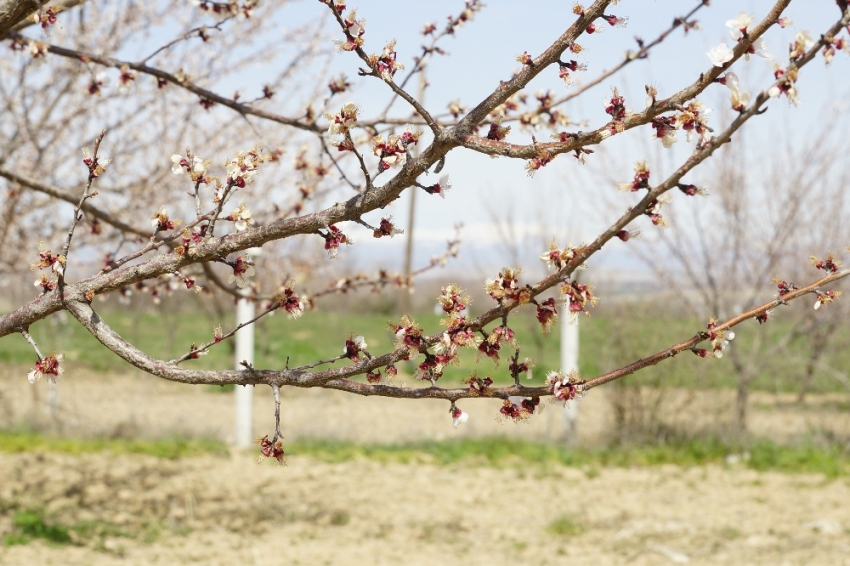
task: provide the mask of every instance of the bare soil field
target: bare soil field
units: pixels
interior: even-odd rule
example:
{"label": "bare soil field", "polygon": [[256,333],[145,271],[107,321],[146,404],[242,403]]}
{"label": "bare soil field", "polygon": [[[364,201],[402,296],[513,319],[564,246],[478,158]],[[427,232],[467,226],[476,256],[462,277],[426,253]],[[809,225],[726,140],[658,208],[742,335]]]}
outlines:
{"label": "bare soil field", "polygon": [[[330,463],[295,454],[285,467],[255,462],[256,452],[235,451],[228,457],[207,456],[170,460],[104,453],[75,456],[55,453],[0,454],[0,538],[15,531],[10,509],[40,509],[49,520],[90,534],[62,547],[38,540],[0,548],[0,564],[138,565],[145,564],[491,564],[507,562],[522,564],[850,564],[850,485],[847,478],[829,479],[815,475],[756,472],[736,464],[687,467],[578,468],[518,461],[495,467],[472,461],[442,466],[425,456],[410,463],[392,463],[361,459]],[[112,376],[75,374],[58,386],[58,411],[47,411],[48,387],[28,385],[24,368],[6,368],[0,376],[0,427],[34,423],[62,434],[82,436],[153,437],[171,433],[229,439],[233,412],[232,396],[134,374]],[[496,435],[587,444],[600,440],[610,425],[607,393],[595,391],[582,401],[577,439],[565,439],[559,408],[551,406],[527,424],[495,423],[498,402],[465,402],[471,420],[456,431],[451,427],[447,403],[370,399],[319,391],[285,391],[282,424],[287,441],[311,437],[380,442]],[[760,394],[753,399],[753,429],[758,434],[790,438],[810,430],[848,431],[848,417],[839,398],[818,397],[797,408],[782,397]],[[710,424],[730,411],[731,394],[705,391],[682,419]],[[263,388],[256,391],[256,434],[272,432],[272,395]]]}
{"label": "bare soil field", "polygon": [[820,477],[756,472],[712,466],[683,469],[674,466],[588,471],[571,468],[492,468],[473,466],[435,466],[425,462],[403,465],[361,460],[332,465],[294,456],[286,467],[256,464],[251,455],[239,454],[229,458],[199,457],[174,462],[136,456],[0,455],[0,498],[45,506],[51,517],[60,522],[99,521],[109,528],[87,545],[52,547],[40,541],[0,549],[0,565],[211,564],[482,564],[514,563],[523,564],[850,564],[850,507],[846,506],[850,492],[846,479],[826,482]]}

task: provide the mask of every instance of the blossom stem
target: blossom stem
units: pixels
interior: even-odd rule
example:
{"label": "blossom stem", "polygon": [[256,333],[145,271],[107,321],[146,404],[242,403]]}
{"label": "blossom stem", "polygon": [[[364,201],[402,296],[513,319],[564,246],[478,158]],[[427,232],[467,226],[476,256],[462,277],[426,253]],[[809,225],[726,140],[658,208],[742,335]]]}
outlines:
{"label": "blossom stem", "polygon": [[39,360],[41,362],[44,358],[37,345],[33,338],[31,336],[26,328],[22,328],[18,330],[34,350]]}

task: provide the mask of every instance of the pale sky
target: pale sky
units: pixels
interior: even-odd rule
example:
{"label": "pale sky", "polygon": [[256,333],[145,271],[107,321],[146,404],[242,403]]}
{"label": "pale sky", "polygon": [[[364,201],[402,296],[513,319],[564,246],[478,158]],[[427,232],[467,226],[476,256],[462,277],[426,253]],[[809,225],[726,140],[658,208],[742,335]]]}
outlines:
{"label": "pale sky", "polygon": [[[449,173],[454,187],[445,200],[420,192],[417,197],[416,238],[421,262],[451,234],[454,223],[463,222],[467,256],[485,253],[482,249],[499,240],[487,207],[514,211],[516,222],[527,232],[587,241],[616,215],[594,203],[600,191],[616,199],[616,188],[592,173],[599,170],[599,161],[582,166],[570,155],[561,156],[530,180],[521,161],[492,158],[457,149],[449,155],[444,173]],[[456,99],[471,107],[518,67],[515,57],[524,50],[536,56],[572,22],[572,3],[558,0],[516,3],[490,0],[473,21],[439,44],[451,54],[433,59],[428,68],[429,87],[424,103],[435,114],[444,111],[448,102]],[[692,82],[711,65],[706,53],[710,47],[723,42],[734,45],[724,24],[743,10],[762,18],[774,2],[715,0],[696,15],[701,27],[685,36],[679,29],[653,51],[649,60],[634,62],[629,68],[564,107],[575,121],[588,120],[592,129],[606,122],[602,104],[614,85],[625,95],[628,106],[637,110],[644,108],[644,84],[653,84],[664,97]],[[804,138],[825,113],[846,108],[850,57],[839,53],[828,69],[821,58],[803,69],[799,83],[801,106],[794,109],[785,98],[770,101],[768,115],[750,121],[745,128],[761,149],[767,149],[780,131]],[[604,34],[583,35],[580,42],[587,50],[578,58],[589,66],[577,79],[590,79],[621,60],[626,49],[634,48],[634,35],[651,41],[676,17],[689,11],[697,3],[683,0],[624,1],[607,12],[630,18],[627,29],[606,27]],[[429,20],[441,26],[447,15],[457,13],[463,2],[451,0],[388,3],[365,0],[348,5],[366,20],[366,52],[380,52],[386,40],[396,38],[399,61],[411,66],[411,59],[423,42],[419,32]],[[806,30],[815,37],[837,19],[840,13],[832,0],[796,1],[787,13],[795,22],[789,29],[773,29],[766,35],[767,51],[781,62],[787,59],[787,46],[797,31]],[[647,127],[604,143],[606,173],[622,182],[629,181],[634,160],[651,158],[658,152],[649,142],[650,131]],[[380,81],[355,77],[359,59],[350,53],[339,53],[332,62],[334,73],[344,72],[356,83],[356,90],[343,96],[359,105],[365,117],[380,111],[387,101],[386,88]],[[748,62],[741,61],[733,68],[746,90],[756,92],[770,85],[773,70],[770,61],[756,56]],[[373,241],[361,236],[359,254],[400,257],[403,239]],[[527,91],[551,88],[559,96],[569,92],[554,69],[543,73]],[[682,162],[694,147],[681,139],[668,153],[671,159],[655,165],[662,171]],[[323,8],[318,2],[301,2],[291,8],[292,21],[317,17]],[[716,84],[701,99],[710,108],[728,104],[728,89]],[[407,224],[407,195],[388,209],[402,227]],[[529,138],[516,127],[509,140],[517,143]],[[711,123],[715,128],[723,123],[722,113],[716,110]],[[637,200],[621,194],[624,207]],[[548,139],[549,131],[540,130],[538,137]],[[397,103],[400,117],[408,110]]]}

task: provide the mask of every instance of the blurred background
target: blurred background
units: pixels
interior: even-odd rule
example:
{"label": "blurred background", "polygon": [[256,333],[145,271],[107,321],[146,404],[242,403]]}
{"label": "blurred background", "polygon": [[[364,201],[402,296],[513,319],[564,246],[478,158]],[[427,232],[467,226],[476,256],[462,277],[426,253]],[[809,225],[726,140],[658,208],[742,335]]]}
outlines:
{"label": "blurred background", "polygon": [[[850,339],[847,304],[839,300],[815,311],[806,299],[775,309],[766,324],[744,323],[722,359],[703,359],[688,353],[592,391],[568,412],[555,403],[522,423],[499,422],[499,400],[459,401],[470,420],[455,430],[445,402],[361,398],[330,390],[282,390],[281,420],[288,465],[254,464],[259,450],[235,448],[234,387],[177,385],[140,373],[106,350],[63,312],[30,327],[42,351],[65,354],[65,373],[57,384],[25,380],[35,361],[31,347],[18,335],[0,340],[0,564],[224,563],[431,564],[452,559],[483,565],[506,559],[531,564],[678,563],[849,564],[848,468],[850,443]],[[775,277],[805,285],[819,276],[808,257],[843,251],[849,241],[846,158],[848,57],[839,52],[829,67],[820,58],[801,71],[799,107],[780,99],[685,180],[704,189],[708,196],[677,195],[664,210],[666,229],[642,222],[629,229],[640,236],[608,244],[578,275],[602,301],[578,322],[578,371],[588,379],[688,339],[715,317],[722,319],[764,303],[776,296]],[[368,223],[390,214],[406,234],[382,240],[356,225],[345,229],[355,243],[330,261],[316,236],[271,243],[256,258],[255,292],[263,295],[287,280],[315,306],[296,321],[278,312],[255,324],[255,367],[297,366],[337,356],[350,335],[363,335],[372,353],[388,352],[395,340],[389,324],[410,313],[429,335],[441,329],[436,306],[441,287],[456,282],[472,297],[472,316],[491,308],[482,283],[505,267],[520,267],[524,284],[548,273],[539,258],[553,239],[562,247],[589,242],[639,199],[616,188],[632,179],[635,161],[648,161],[654,183],[664,179],[694,151],[684,138],[667,150],[642,129],[611,138],[582,164],[565,154],[529,178],[521,162],[453,151],[444,166],[454,186],[445,199],[408,192]],[[73,207],[12,179],[14,172],[78,196],[85,174],[78,152],[107,127],[102,152],[114,159],[98,186],[97,206],[146,231],[151,213],[166,204],[172,217],[189,219],[195,208],[184,179],[171,174],[170,155],[190,149],[217,165],[253,145],[284,152],[241,194],[259,224],[300,211],[316,210],[355,194],[337,176],[314,173],[332,165],[314,137],[217,105],[205,110],[195,95],[140,75],[125,85],[118,70],[56,56],[37,58],[10,51],[0,59],[4,119],[0,126],[0,308],[4,314],[35,298],[37,243],[59,250]],[[13,31],[39,41],[183,73],[204,88],[286,117],[336,110],[351,99],[365,117],[410,118],[409,109],[389,99],[381,82],[358,76],[355,56],[332,50],[337,26],[324,5],[304,1],[260,4],[248,18],[226,20],[200,8],[166,3],[92,2],[67,8],[47,36],[36,25]],[[411,67],[426,24],[469,11],[471,20],[438,44],[448,53],[428,60],[425,86],[408,87],[446,121],[450,103],[471,107],[517,69],[516,55],[541,52],[573,19],[564,2],[466,4],[447,1],[357,5],[366,23],[366,52],[377,52],[394,37],[400,61]],[[595,128],[607,121],[603,103],[615,85],[635,111],[643,108],[647,83],[665,97],[691,83],[709,65],[706,50],[729,39],[725,22],[744,10],[763,18],[773,3],[714,1],[692,15],[699,27],[678,28],[641,60],[561,106],[572,129]],[[205,282],[208,293],[195,294],[165,279],[98,298],[98,313],[127,340],[154,357],[171,360],[235,323],[235,296]],[[562,96],[579,89],[637,48],[634,35],[651,42],[701,2],[658,0],[647,7],[623,3],[608,10],[629,18],[628,28],[583,37],[585,70],[568,89],[553,70],[534,80],[524,107],[533,115],[539,91]],[[96,273],[107,254],[126,254],[142,241],[86,217],[72,251],[71,281]],[[509,319],[523,354],[536,360],[529,385],[562,366],[560,322],[545,336],[532,312],[519,311]],[[780,63],[798,30],[816,37],[840,16],[832,1],[790,3],[793,26],[768,32],[765,49]],[[473,372],[509,384],[507,365],[469,355],[445,370],[440,386],[462,386]],[[734,67],[743,89],[755,94],[773,83],[771,60],[755,57]],[[727,88],[716,84],[701,97],[717,130],[733,119]],[[259,386],[254,393],[253,436],[273,433],[272,391]],[[233,367],[235,348],[228,340],[190,364],[207,370]],[[529,119],[514,122],[510,142],[549,139],[550,129]],[[157,48],[204,24],[210,39],[189,38],[159,53]],[[343,72],[352,85],[342,95],[329,95],[327,82]],[[411,365],[399,364],[396,382],[419,387]],[[394,283],[431,264],[411,285]],[[356,176],[357,163],[341,161],[340,170]],[[459,255],[440,259],[459,237]],[[379,275],[380,285],[350,288]]]}

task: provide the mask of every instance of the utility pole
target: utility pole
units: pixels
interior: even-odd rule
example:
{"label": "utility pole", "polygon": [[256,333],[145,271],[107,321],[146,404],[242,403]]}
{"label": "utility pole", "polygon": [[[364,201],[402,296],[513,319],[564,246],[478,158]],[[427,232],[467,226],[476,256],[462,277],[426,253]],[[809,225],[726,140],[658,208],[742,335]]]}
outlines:
{"label": "utility pole", "polygon": [[[418,188],[414,187],[409,192],[410,197],[409,204],[409,213],[406,231],[406,243],[403,270],[403,274],[407,283],[411,284],[412,262],[414,235],[416,196],[418,192]],[[399,302],[399,309],[402,314],[409,314],[411,309],[411,297],[410,288],[403,290]],[[418,100],[420,104],[424,103],[425,90],[427,86],[424,63],[419,62],[422,66],[420,70]],[[418,143],[413,151],[415,156],[419,154]]]}

